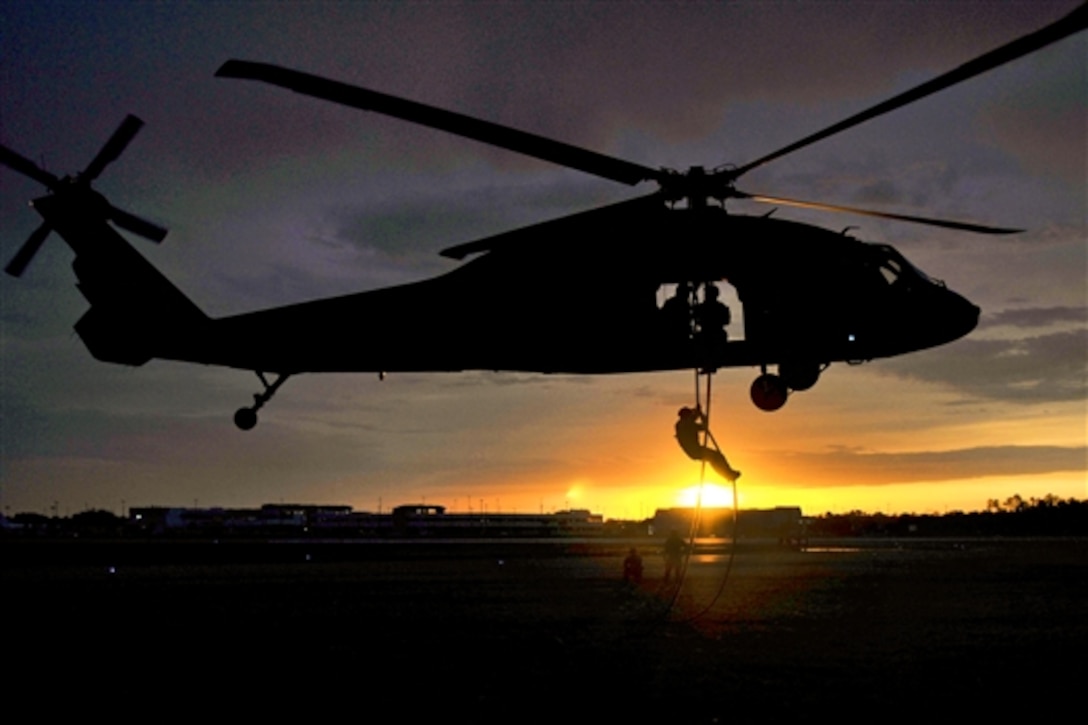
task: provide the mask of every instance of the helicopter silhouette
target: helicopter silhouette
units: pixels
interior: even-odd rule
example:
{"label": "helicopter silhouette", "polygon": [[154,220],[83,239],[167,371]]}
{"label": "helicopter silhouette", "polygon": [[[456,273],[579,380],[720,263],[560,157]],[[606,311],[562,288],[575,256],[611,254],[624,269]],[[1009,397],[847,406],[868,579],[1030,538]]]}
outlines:
{"label": "helicopter silhouette", "polygon": [[[659,187],[647,195],[451,247],[440,254],[465,263],[449,272],[419,282],[211,319],[119,235],[109,223],[157,243],[167,235],[165,228],[115,207],[90,185],[126,148],[144,124],[130,114],[82,173],[59,178],[7,147],[0,147],[0,163],[45,185],[50,193],[30,203],[43,219],[5,269],[18,278],[51,232],[56,231],[73,250],[77,287],[92,305],[74,327],[95,359],[132,366],[163,358],[254,371],[263,385],[252,405],[237,410],[234,422],[245,431],[256,426],[258,412],[293,374],[330,372],[439,372],[482,370],[577,374],[608,374],[691,369],[708,372],[727,367],[759,367],[750,391],[754,405],[769,412],[781,408],[791,393],[810,389],[832,362],[857,363],[938,346],[965,336],[977,325],[980,308],[915,267],[891,245],[862,242],[846,234],[779,218],[731,214],[724,206],[731,199],[870,216],[984,234],[1010,234],[1018,230],[751,193],[736,188],[739,177],[780,157],[1042,48],[1088,27],[1088,4],[1061,19],[896,96],[746,164],[681,172],[656,169],[487,121],[275,65],[230,59],[215,73],[218,77],[260,81],[336,103],[388,115],[633,186],[650,181]],[[722,280],[733,286],[742,305],[744,339],[729,340],[723,327],[729,315],[714,298]],[[677,292],[662,305],[658,300],[664,290]]]}

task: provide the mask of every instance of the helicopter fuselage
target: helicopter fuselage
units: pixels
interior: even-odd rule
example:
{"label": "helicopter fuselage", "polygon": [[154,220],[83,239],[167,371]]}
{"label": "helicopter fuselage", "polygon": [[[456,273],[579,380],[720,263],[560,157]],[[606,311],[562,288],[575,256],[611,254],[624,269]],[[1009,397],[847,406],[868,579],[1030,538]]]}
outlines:
{"label": "helicopter fuselage", "polygon": [[[498,243],[449,273],[420,282],[219,319],[211,322],[200,362],[276,372],[509,370],[529,372],[595,374],[781,364],[819,365],[892,356],[945,343],[967,334],[977,324],[978,308],[915,269],[891,246],[869,244],[812,226],[765,218],[727,215],[723,209],[678,210],[660,209],[627,219],[623,227],[605,225],[537,239],[534,232]],[[743,338],[727,340],[675,322],[658,304],[662,288],[690,282],[694,288],[722,280],[734,286],[743,305]]]}

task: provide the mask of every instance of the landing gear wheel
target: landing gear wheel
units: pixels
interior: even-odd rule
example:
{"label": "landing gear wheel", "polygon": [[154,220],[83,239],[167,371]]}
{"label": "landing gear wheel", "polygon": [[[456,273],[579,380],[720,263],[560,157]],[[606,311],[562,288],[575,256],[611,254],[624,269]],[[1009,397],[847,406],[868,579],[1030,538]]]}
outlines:
{"label": "landing gear wheel", "polygon": [[778,367],[778,374],[788,389],[794,391],[804,391],[813,387],[818,380],[824,366],[814,363],[793,361],[780,363]]}
{"label": "landing gear wheel", "polygon": [[779,376],[765,372],[754,380],[750,389],[750,396],[756,407],[767,412],[771,412],[780,409],[786,402],[788,395],[788,390],[784,382]]}
{"label": "landing gear wheel", "polygon": [[258,421],[257,413],[273,396],[282,384],[290,377],[291,373],[280,373],[274,381],[269,383],[263,372],[255,371],[264,388],[263,392],[254,395],[254,403],[252,407],[238,409],[234,416],[234,422],[239,429],[247,431],[255,427]]}
{"label": "landing gear wheel", "polygon": [[255,427],[258,421],[257,412],[251,408],[239,408],[234,415],[234,423],[240,429],[246,431],[250,430]]}

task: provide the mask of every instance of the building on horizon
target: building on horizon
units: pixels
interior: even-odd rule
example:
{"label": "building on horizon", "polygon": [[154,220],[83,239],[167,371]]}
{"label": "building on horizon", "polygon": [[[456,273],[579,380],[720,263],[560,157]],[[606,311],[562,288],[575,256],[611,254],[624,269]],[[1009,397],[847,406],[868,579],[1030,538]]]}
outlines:
{"label": "building on horizon", "polygon": [[258,509],[230,508],[132,507],[128,520],[145,533],[155,535],[274,536],[279,535],[342,538],[476,538],[511,537],[532,538],[601,536],[604,531],[603,516],[584,509],[565,510],[547,514],[487,513],[448,513],[443,505],[407,504],[395,507],[391,513],[385,514],[353,510],[351,506],[292,504],[264,504]]}
{"label": "building on horizon", "polygon": [[[703,507],[698,510],[698,524],[696,536],[701,537],[734,538],[738,540],[774,540],[785,545],[801,545],[807,535],[807,522],[800,507],[781,506],[770,509],[738,509],[735,523],[733,508]],[[697,510],[691,506],[656,510],[650,526],[654,536],[665,536],[674,530],[686,535],[690,531]]]}

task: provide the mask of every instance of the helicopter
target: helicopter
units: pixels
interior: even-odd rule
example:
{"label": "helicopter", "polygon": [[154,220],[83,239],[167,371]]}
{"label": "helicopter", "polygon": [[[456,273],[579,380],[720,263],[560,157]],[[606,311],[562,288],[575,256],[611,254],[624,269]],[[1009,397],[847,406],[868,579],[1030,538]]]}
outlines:
{"label": "helicopter", "polygon": [[[945,344],[967,335],[978,323],[980,308],[915,267],[893,246],[860,241],[845,233],[775,217],[732,214],[725,207],[731,199],[868,216],[984,234],[1010,234],[1020,230],[743,192],[735,184],[748,171],[1051,44],[1088,26],[1088,6],[1083,5],[1061,19],[911,89],[746,164],[681,171],[657,169],[473,117],[267,63],[229,59],[216,73],[217,77],[258,81],[354,108],[377,112],[567,167],[625,185],[657,184],[650,194],[450,247],[440,254],[464,263],[441,276],[407,284],[212,319],[138,253],[111,225],[158,243],[168,230],[114,206],[91,185],[122,154],[144,124],[129,115],[82,172],[60,178],[11,149],[0,147],[0,163],[43,184],[50,193],[30,203],[43,220],[5,269],[18,278],[54,230],[75,252],[73,271],[90,307],[74,328],[95,359],[134,367],[161,358],[254,371],[263,387],[233,418],[240,430],[253,429],[260,410],[292,375],[326,372],[445,372],[480,370],[592,375],[752,366],[761,370],[749,389],[753,403],[766,412],[780,409],[791,394],[812,388],[828,365],[896,356]],[[722,281],[734,287],[742,307],[744,338],[732,341],[724,332],[720,310],[712,324],[700,312],[713,307]]]}

